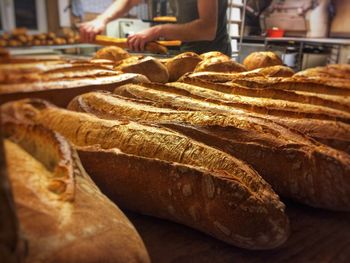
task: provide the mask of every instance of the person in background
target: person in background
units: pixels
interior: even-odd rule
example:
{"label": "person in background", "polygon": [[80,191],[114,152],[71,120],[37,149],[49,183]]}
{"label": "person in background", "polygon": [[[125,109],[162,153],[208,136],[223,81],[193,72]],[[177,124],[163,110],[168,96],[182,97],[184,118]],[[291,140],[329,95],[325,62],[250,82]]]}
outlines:
{"label": "person in background", "polygon": [[[229,36],[227,30],[227,18],[226,14],[227,6],[227,0],[170,0],[172,6],[176,6],[176,12],[177,24],[167,24],[157,25],[145,30],[129,36],[127,42],[129,49],[137,51],[143,51],[147,42],[157,40],[161,38],[168,40],[180,40],[184,43],[181,48],[182,51],[193,51],[199,54],[211,51],[219,51],[231,57],[231,45]],[[81,41],[86,42],[93,42],[96,35],[101,33],[105,30],[107,23],[124,15],[133,7],[142,2],[142,0],[116,0],[109,8],[95,19],[91,21],[84,23],[80,26],[80,33]]]}

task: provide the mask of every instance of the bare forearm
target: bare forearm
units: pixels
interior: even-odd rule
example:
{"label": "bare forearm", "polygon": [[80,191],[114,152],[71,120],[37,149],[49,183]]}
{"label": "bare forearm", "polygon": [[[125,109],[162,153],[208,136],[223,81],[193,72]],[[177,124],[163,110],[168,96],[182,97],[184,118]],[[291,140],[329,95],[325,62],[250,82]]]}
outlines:
{"label": "bare forearm", "polygon": [[198,19],[191,22],[183,24],[175,25],[171,24],[167,24],[158,26],[159,34],[160,37],[164,37],[166,39],[172,40],[177,39],[185,42],[198,41],[210,41],[214,39],[216,34],[216,24],[210,24],[202,22],[200,19]]}
{"label": "bare forearm", "polygon": [[108,7],[108,9],[103,12],[103,13],[97,18],[102,20],[106,23],[107,23],[126,14],[132,7],[140,3],[142,1],[140,0],[116,0],[115,2]]}

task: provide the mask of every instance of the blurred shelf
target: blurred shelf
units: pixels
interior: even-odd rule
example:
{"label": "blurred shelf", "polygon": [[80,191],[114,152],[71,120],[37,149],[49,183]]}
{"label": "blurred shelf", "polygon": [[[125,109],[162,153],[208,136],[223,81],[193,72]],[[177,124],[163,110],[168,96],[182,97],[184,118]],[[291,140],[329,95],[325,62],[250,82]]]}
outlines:
{"label": "blurred shelf", "polygon": [[22,55],[43,54],[56,54],[58,53],[54,51],[56,51],[75,48],[79,49],[86,48],[96,48],[101,46],[99,45],[82,43],[84,44],[74,44],[60,45],[56,45],[46,46],[48,45],[42,46],[29,46],[13,47],[9,47],[5,48],[10,52],[11,55]]}
{"label": "blurred shelf", "polygon": [[310,43],[321,44],[340,45],[350,45],[350,39],[330,38],[309,38],[291,37],[287,37],[275,38],[267,37],[264,39],[268,42],[300,42],[307,43],[312,44]]}

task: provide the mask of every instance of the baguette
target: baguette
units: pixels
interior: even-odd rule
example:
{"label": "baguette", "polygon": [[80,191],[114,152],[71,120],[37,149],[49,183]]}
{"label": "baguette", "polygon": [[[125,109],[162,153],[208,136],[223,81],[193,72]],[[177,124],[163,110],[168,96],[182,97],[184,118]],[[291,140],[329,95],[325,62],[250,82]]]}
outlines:
{"label": "baguette", "polygon": [[270,77],[290,77],[294,75],[295,73],[292,69],[286,66],[278,65],[273,66],[260,68],[253,70],[253,72],[256,72],[262,74],[263,76]]}
{"label": "baguette", "polygon": [[291,102],[283,100],[273,99],[257,98],[245,96],[229,94],[212,90],[198,86],[177,82],[166,84],[170,89],[183,90],[204,99],[209,99],[220,100],[225,104],[244,109],[250,112],[254,112],[262,114],[266,114],[278,116],[282,116],[303,118],[303,117],[315,119],[328,120],[341,121],[345,123],[350,123],[350,113],[342,111],[331,109],[327,107],[305,104],[295,102]]}
{"label": "baguette", "polygon": [[235,77],[232,82],[236,83],[253,88],[273,88],[287,90],[301,91],[317,93],[332,95],[350,96],[350,87],[346,81],[338,81],[328,82],[323,79],[315,77],[301,78],[296,77],[286,78],[269,78],[265,77],[247,78]]}
{"label": "baguette", "polygon": [[218,100],[203,99],[184,91],[175,93],[166,86],[165,85],[147,84],[141,85],[126,85],[116,88],[114,93],[127,97],[147,100],[157,106],[162,106],[171,107],[175,109],[188,110],[192,110],[211,111],[217,113],[251,115],[271,120],[301,132],[317,140],[330,146],[350,153],[350,125],[344,123],[327,120],[319,120],[315,119],[283,117],[248,112],[225,104]]}
{"label": "baguette", "polygon": [[[68,109],[93,114],[101,118],[112,119],[123,119],[153,123],[162,122],[170,122],[169,127],[195,139],[204,142],[224,151],[250,164],[281,195],[313,206],[336,210],[350,210],[350,156],[346,154],[321,145],[306,137],[291,131],[285,127],[260,118],[232,114],[228,115],[223,115],[192,111],[178,111],[165,108],[159,108],[113,95],[103,93],[93,92],[78,96],[69,104]],[[184,123],[195,126],[194,128],[173,124],[176,123]],[[337,167],[336,176],[335,171],[329,172],[336,162]],[[269,164],[277,161],[278,166]]]}
{"label": "baguette", "polygon": [[22,74],[14,74],[16,75],[9,74],[5,74],[3,78],[0,78],[0,83],[3,84],[33,83],[33,82],[58,81],[66,80],[71,79],[77,79],[87,77],[92,77],[96,78],[101,77],[115,76],[121,74],[121,73],[107,68],[100,65],[92,65],[86,64],[78,65],[71,65],[73,66],[65,65],[62,67],[41,72]]}
{"label": "baguette", "polygon": [[[129,205],[125,207],[144,213],[163,217],[195,228],[230,244],[252,249],[264,249],[279,246],[285,241],[288,235],[288,221],[284,213],[284,206],[268,184],[251,168],[241,161],[225,153],[197,142],[177,133],[166,129],[143,125],[132,122],[103,120],[87,114],[74,112],[56,108],[47,103],[35,100],[13,102],[3,107],[4,115],[39,123],[49,128],[59,131],[77,147],[99,147],[87,160],[86,165],[90,162],[100,162],[92,176],[101,177],[105,182],[117,182],[109,187],[117,196],[120,191],[128,201],[116,200]],[[128,162],[129,156],[136,155],[140,160],[141,164],[134,158]],[[126,154],[117,155],[116,149]],[[114,170],[122,175],[113,176]],[[146,185],[150,185],[150,189],[143,189]],[[141,161],[151,157],[151,161]],[[166,199],[158,198],[165,195]],[[117,183],[121,179],[123,184]],[[184,166],[189,168],[188,173]],[[103,154],[107,150],[107,156]]]}
{"label": "baguette", "polygon": [[217,83],[230,82],[242,85],[247,87],[254,88],[273,88],[277,89],[298,91],[318,93],[331,95],[350,96],[350,89],[349,85],[347,81],[338,81],[328,82],[319,78],[300,78],[296,77],[284,78],[276,78],[259,76],[259,73],[252,71],[248,72],[244,72],[245,74],[240,73],[200,72],[193,73],[187,75],[190,77],[195,77]]}
{"label": "baguette", "polygon": [[323,67],[317,67],[304,70],[297,73],[293,76],[300,77],[321,77],[331,79],[335,78],[336,79],[350,79],[349,75],[350,71],[350,69],[349,65],[345,64],[333,64]]}
{"label": "baguette", "polygon": [[39,82],[26,83],[10,84],[0,84],[0,94],[6,94],[18,92],[28,92],[44,90],[74,88],[88,86],[96,86],[96,88],[102,85],[119,85],[131,82],[131,83],[150,82],[145,76],[138,74],[134,74],[130,73],[126,74],[116,74],[112,76],[104,76],[92,78],[90,77],[85,77],[74,79],[64,79],[58,82],[56,79],[47,81]]}
{"label": "baguette", "polygon": [[15,201],[22,230],[28,239],[28,255],[25,262],[149,262],[149,258],[143,243],[135,229],[122,212],[102,194],[84,171],[76,154],[65,140],[57,133],[46,129],[39,125],[23,124],[7,122],[5,126],[9,137],[5,142],[6,156],[9,175],[13,188]]}
{"label": "baguette", "polygon": [[[269,78],[267,81],[266,78],[260,78],[264,75],[260,75],[258,69],[253,71],[233,74],[231,73],[205,72],[201,72],[189,74],[180,79],[180,81],[188,82],[190,79],[194,79],[196,81],[200,81],[211,82],[217,84],[226,84],[232,86],[238,86],[236,85],[244,86],[250,89],[259,90],[259,93],[264,93],[262,90],[266,89],[268,94],[275,97],[279,98],[280,94],[287,94],[291,92],[302,95],[307,95],[333,101],[343,104],[348,105],[350,104],[350,97],[344,89],[340,90],[337,88],[333,89],[332,87],[328,92],[324,93],[320,93],[316,92],[312,89],[308,90],[306,88],[300,89],[282,89],[278,88],[277,81],[281,81],[281,78]],[[281,97],[282,98],[288,100],[294,101],[295,95],[291,94]],[[270,84],[265,83],[269,80],[272,81]],[[292,84],[302,86],[302,83]],[[312,99],[313,103],[316,103],[315,99]],[[317,86],[315,83],[310,86]],[[322,89],[322,86],[318,87]],[[299,102],[299,99],[295,100]]]}
{"label": "baguette", "polygon": [[329,95],[321,95],[312,93],[298,92],[287,90],[283,90],[271,88],[266,88],[262,89],[258,88],[250,88],[242,86],[238,84],[232,83],[228,83],[222,84],[218,83],[214,83],[194,77],[192,78],[188,77],[184,77],[180,80],[185,83],[205,88],[230,94],[261,98],[265,98],[273,100],[283,100],[318,106],[323,106],[346,112],[350,112],[350,99],[347,99],[341,96]]}

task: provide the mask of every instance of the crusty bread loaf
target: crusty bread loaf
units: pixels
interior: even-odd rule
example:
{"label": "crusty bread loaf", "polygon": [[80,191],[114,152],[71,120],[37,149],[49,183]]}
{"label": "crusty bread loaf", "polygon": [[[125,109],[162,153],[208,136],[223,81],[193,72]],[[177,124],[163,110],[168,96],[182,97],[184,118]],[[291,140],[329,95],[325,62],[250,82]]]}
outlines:
{"label": "crusty bread loaf", "polygon": [[243,63],[245,67],[249,70],[255,70],[253,69],[268,67],[278,65],[283,65],[282,61],[279,57],[279,56],[272,52],[267,51],[269,52],[254,52],[250,54],[244,59]]}
{"label": "crusty bread loaf", "polygon": [[332,95],[350,96],[350,86],[348,82],[340,80],[341,81],[326,82],[328,80],[316,77],[300,78],[295,77],[287,78],[269,78],[263,77],[245,78],[237,77],[231,81],[245,86],[257,88],[272,88],[288,90],[301,91],[317,93]]}
{"label": "crusty bread loaf", "polygon": [[260,117],[265,119],[269,119],[285,125],[290,128],[297,130],[317,140],[330,146],[350,153],[350,125],[344,123],[333,121],[312,119],[308,118],[293,118],[285,116],[276,116],[263,114],[253,113],[240,108],[233,107],[232,105],[219,100],[208,99],[204,99],[198,96],[193,95],[188,92],[171,89],[167,86],[163,85],[147,84],[143,84],[143,86],[137,85],[125,85],[116,89],[115,93],[128,97],[135,98],[141,98],[159,106],[169,106],[175,109],[196,110],[212,111],[218,113],[222,113],[247,114]]}
{"label": "crusty bread loaf", "polygon": [[316,76],[317,77],[321,77],[329,79],[334,79],[332,78],[339,79],[337,78],[344,79],[350,79],[350,66],[347,64],[331,64],[324,67],[320,67],[310,68],[299,72],[294,75],[294,76],[301,77],[312,77]]}
{"label": "crusty bread loaf", "polygon": [[147,77],[150,81],[154,82],[165,83],[169,80],[169,74],[166,67],[161,63],[155,59],[151,57],[147,57],[143,58],[133,58],[127,59],[125,62],[121,61],[123,62],[114,69],[116,69],[121,71],[125,73],[136,73],[141,74]]}
{"label": "crusty bread loaf", "polygon": [[25,262],[67,262],[149,262],[149,257],[142,241],[135,229],[122,212],[98,190],[96,186],[84,171],[76,154],[62,136],[38,125],[12,123],[6,122],[5,126],[10,140],[5,141],[6,156],[9,175],[13,189],[15,201],[21,227],[28,240],[28,254]]}
{"label": "crusty bread loaf", "polygon": [[214,83],[195,77],[183,77],[180,81],[190,84],[226,93],[251,97],[274,99],[283,100],[300,103],[314,105],[323,106],[343,111],[350,112],[350,99],[345,98],[341,96],[309,93],[292,91],[290,90],[283,90],[271,88],[253,88],[245,87],[235,83],[230,82],[221,84],[222,83]]}
{"label": "crusty bread loaf", "polygon": [[1,262],[14,263],[23,261],[24,255],[24,243],[20,237],[19,225],[16,215],[14,203],[10,185],[6,171],[6,164],[4,152],[3,143],[2,129],[0,129],[0,212],[1,216],[0,221],[0,256]]}
{"label": "crusty bread loaf", "polygon": [[258,98],[239,95],[234,95],[225,93],[195,85],[177,82],[166,84],[169,87],[180,90],[184,90],[192,94],[203,98],[204,99],[210,99],[226,101],[226,104],[252,112],[263,114],[268,114],[278,116],[296,117],[300,118],[304,117],[316,119],[341,121],[345,123],[350,123],[350,113],[344,111],[336,110],[326,107],[306,104],[276,99]]}
{"label": "crusty bread loaf", "polygon": [[94,59],[107,59],[116,62],[127,58],[131,56],[130,55],[128,52],[121,48],[116,46],[107,46],[97,51],[94,57]]}
{"label": "crusty bread loaf", "polygon": [[216,58],[220,57],[222,59],[230,60],[232,59],[228,56],[220,52],[216,51],[210,51],[205,53],[204,53],[200,55],[200,58],[203,60],[207,60],[212,58]]}
{"label": "crusty bread loaf", "polygon": [[74,112],[56,108],[39,101],[28,100],[11,103],[2,109],[10,115],[40,123],[51,129],[58,130],[77,147],[98,147],[90,155],[83,157],[97,181],[102,181],[115,196],[122,195],[120,201],[128,208],[147,214],[163,217],[198,229],[230,244],[252,249],[264,249],[278,246],[286,240],[288,233],[288,221],[284,213],[283,205],[267,183],[249,166],[228,154],[167,129],[143,125],[132,122],[103,120],[87,114]]}
{"label": "crusty bread loaf", "polygon": [[224,57],[220,57],[216,58],[212,58],[201,61],[196,67],[194,71],[197,72],[204,72],[202,71],[209,72],[241,72],[246,71],[246,68],[242,65],[232,60],[228,60]]}
{"label": "crusty bread loaf", "polygon": [[253,71],[248,71],[237,73],[214,72],[197,72],[189,73],[185,75],[177,81],[181,81],[183,77],[184,78],[195,78],[204,80],[209,81],[215,83],[223,83],[232,81],[238,78],[246,78],[259,77],[263,77],[263,75],[256,70],[251,70]]}
{"label": "crusty bread loaf", "polygon": [[268,77],[290,77],[294,75],[295,73],[291,68],[286,66],[280,65],[274,65],[276,66],[263,67],[265,68],[260,68],[253,70],[253,71],[261,74]]}
{"label": "crusty bread loaf", "polygon": [[216,83],[232,82],[234,83],[253,88],[273,88],[280,89],[297,91],[318,93],[330,95],[350,96],[350,84],[346,81],[342,80],[338,81],[328,82],[325,79],[313,77],[306,78],[294,77],[286,78],[270,77],[265,77],[260,74],[253,71],[248,72],[238,73],[202,72],[196,72],[188,75],[188,77],[194,77],[210,81]]}
{"label": "crusty bread loaf", "polygon": [[[350,156],[317,143],[307,137],[291,131],[285,127],[264,119],[255,117],[230,114],[224,115],[195,111],[180,111],[156,107],[140,102],[133,101],[126,98],[104,93],[94,92],[77,96],[69,105],[69,109],[93,114],[101,118],[112,119],[123,119],[153,123],[162,122],[168,122],[172,124],[166,126],[227,152],[240,159],[245,161],[258,171],[260,175],[268,181],[279,194],[314,206],[336,210],[350,210]],[[339,170],[327,173],[336,162]],[[334,176],[342,179],[336,186]],[[176,123],[185,123],[196,127],[187,127]],[[312,180],[305,180],[305,174],[313,178]],[[275,161],[280,165],[269,165]],[[329,196],[333,197],[332,201]]]}
{"label": "crusty bread loaf", "polygon": [[102,77],[115,76],[122,73],[107,68],[101,65],[85,64],[73,64],[69,65],[61,65],[63,66],[41,72],[30,73],[22,74],[4,74],[4,77],[0,78],[0,84],[10,84],[25,83],[42,82],[60,80],[58,81],[73,79],[78,79],[86,77],[96,77],[94,78]]}
{"label": "crusty bread loaf", "polygon": [[[93,78],[91,76],[87,77],[77,78],[71,78],[63,79],[59,81],[57,79],[40,82],[23,83],[7,84],[0,84],[0,94],[8,94],[18,92],[27,92],[44,90],[74,88],[88,86],[96,86],[96,88],[102,85],[119,85],[130,82],[133,83],[150,82],[145,76],[138,74],[129,73],[123,74],[118,74],[116,71],[115,74],[111,76],[97,76]],[[1,73],[0,76],[1,79]]]}
{"label": "crusty bread loaf", "polygon": [[200,61],[202,60],[196,53],[190,52],[186,52],[178,55],[170,59],[166,62],[166,66],[168,70],[169,74],[169,81],[174,81],[178,80],[181,76],[185,74],[185,73],[192,72]]}

